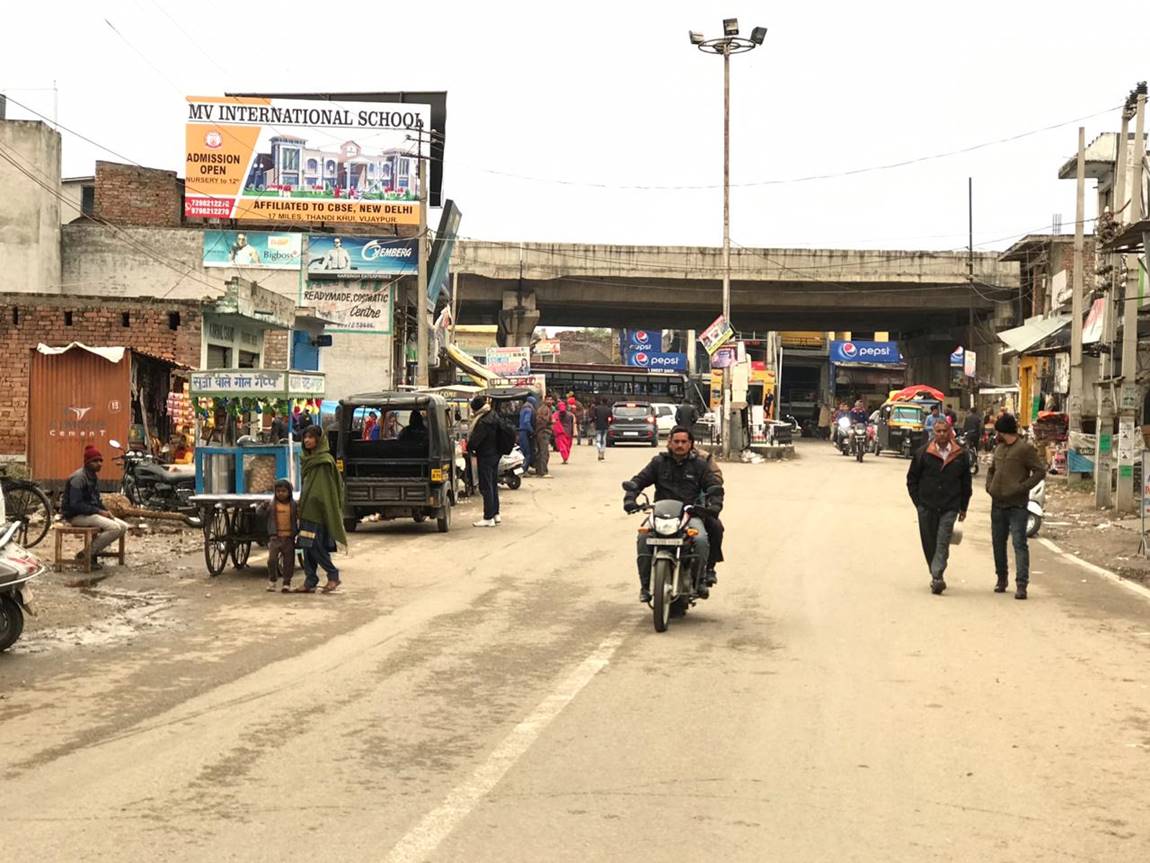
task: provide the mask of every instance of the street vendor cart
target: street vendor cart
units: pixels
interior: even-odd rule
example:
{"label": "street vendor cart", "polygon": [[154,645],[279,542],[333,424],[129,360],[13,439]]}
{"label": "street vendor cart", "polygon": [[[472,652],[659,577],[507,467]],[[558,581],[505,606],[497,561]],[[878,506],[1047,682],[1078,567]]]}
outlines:
{"label": "street vendor cart", "polygon": [[[190,499],[201,515],[205,562],[210,576],[220,575],[230,558],[236,569],[246,567],[252,544],[267,545],[266,520],[258,517],[255,508],[272,500],[276,479],[289,479],[298,500],[301,446],[289,437],[284,441],[260,445],[252,435],[226,435],[220,445],[198,445],[195,450],[196,494]],[[219,417],[262,417],[264,413],[290,414],[293,409],[309,410],[318,416],[318,402],[324,397],[325,379],[321,373],[276,369],[219,369],[192,372],[190,394],[196,409],[196,443],[202,440],[203,424]],[[234,421],[223,425],[234,430]]]}

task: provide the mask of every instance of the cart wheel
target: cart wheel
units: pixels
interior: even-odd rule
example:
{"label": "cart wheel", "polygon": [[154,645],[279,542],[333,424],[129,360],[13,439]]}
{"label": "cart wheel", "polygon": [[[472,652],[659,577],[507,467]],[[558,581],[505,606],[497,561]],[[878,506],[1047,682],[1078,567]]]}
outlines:
{"label": "cart wheel", "polygon": [[209,574],[214,577],[219,575],[225,567],[229,553],[229,530],[227,512],[222,509],[214,509],[204,521],[204,531],[205,535],[204,548],[205,560]]}
{"label": "cart wheel", "polygon": [[238,569],[242,569],[246,567],[251,549],[252,541],[242,541],[233,544],[230,551],[230,555],[234,566]]}

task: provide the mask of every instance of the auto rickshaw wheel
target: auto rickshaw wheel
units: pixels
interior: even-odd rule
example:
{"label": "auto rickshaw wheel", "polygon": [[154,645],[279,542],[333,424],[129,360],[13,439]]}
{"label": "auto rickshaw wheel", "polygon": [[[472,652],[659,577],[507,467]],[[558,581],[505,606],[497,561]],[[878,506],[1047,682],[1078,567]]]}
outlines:
{"label": "auto rickshaw wheel", "polygon": [[413,515],[414,522],[418,524],[427,521],[428,515],[424,512],[418,512]]}
{"label": "auto rickshaw wheel", "polygon": [[437,527],[439,532],[444,533],[449,531],[451,523],[451,512],[452,508],[449,504],[442,507],[437,514]]}
{"label": "auto rickshaw wheel", "polygon": [[343,526],[346,533],[352,533],[356,531],[359,522],[358,518],[352,517],[343,519]]}

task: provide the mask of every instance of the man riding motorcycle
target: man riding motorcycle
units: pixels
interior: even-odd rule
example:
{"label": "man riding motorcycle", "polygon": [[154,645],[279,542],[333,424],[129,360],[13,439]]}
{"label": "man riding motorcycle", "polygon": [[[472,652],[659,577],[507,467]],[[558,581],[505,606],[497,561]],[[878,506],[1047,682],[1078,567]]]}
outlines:
{"label": "man riding motorcycle", "polygon": [[861,399],[856,401],[853,408],[849,413],[850,422],[853,424],[862,424],[865,426],[868,422],[869,416]]}
{"label": "man riding motorcycle", "polygon": [[[695,450],[692,430],[677,425],[670,433],[667,451],[656,455],[636,476],[622,484],[625,494],[623,504],[626,512],[633,513],[639,510],[635,497],[646,487],[655,485],[655,500],[676,500],[697,508],[692,514],[689,526],[698,531],[695,545],[697,553],[707,560],[706,576],[699,590],[699,597],[707,598],[710,586],[717,580],[714,567],[721,558],[722,526],[717,517],[723,506],[724,493],[722,475],[710,457]],[[640,601],[646,603],[651,601],[650,587],[652,555],[644,534],[640,534],[637,541],[637,563],[641,588]]]}

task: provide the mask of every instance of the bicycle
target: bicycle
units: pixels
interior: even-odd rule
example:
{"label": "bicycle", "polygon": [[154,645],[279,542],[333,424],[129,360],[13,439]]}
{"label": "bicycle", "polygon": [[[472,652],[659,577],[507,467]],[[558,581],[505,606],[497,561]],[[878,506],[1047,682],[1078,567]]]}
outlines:
{"label": "bicycle", "polygon": [[19,528],[16,534],[19,544],[25,548],[33,547],[43,540],[51,526],[54,515],[53,507],[47,495],[39,485],[33,481],[13,479],[6,476],[0,476],[0,487],[3,495],[5,516],[9,522],[19,523]]}

